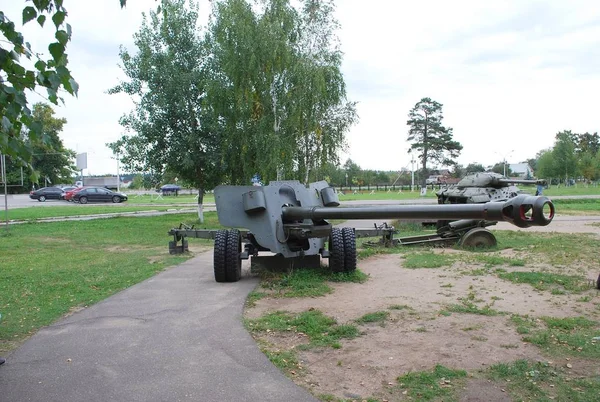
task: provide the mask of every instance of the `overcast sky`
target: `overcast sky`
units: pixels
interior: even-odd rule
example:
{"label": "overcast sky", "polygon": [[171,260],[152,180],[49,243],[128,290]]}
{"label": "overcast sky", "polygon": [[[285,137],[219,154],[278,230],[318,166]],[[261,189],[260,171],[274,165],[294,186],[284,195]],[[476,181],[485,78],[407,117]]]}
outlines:
{"label": "overcast sky", "polygon": [[[406,119],[409,111],[422,97],[429,97],[443,104],[444,124],[454,129],[454,138],[464,146],[458,162],[466,165],[472,162],[491,164],[506,158],[509,163],[520,162],[553,145],[557,131],[600,132],[600,6],[597,0],[515,1],[452,1],[338,0],[336,13],[341,26],[339,33],[344,54],[343,68],[349,99],[358,102],[359,122],[348,133],[349,153],[342,155],[342,164],[348,156],[363,168],[382,170],[400,170],[411,165],[408,151]],[[66,0],[67,18],[73,29],[73,38],[67,49],[73,75],[80,85],[79,98],[65,97],[66,105],[57,109],[57,115],[68,119],[62,137],[67,148],[88,153],[88,174],[116,173],[116,163],[105,144],[119,138],[124,131],[117,120],[133,106],[125,95],[107,95],[105,91],[125,77],[119,67],[119,44],[134,50],[132,36],[140,26],[141,12],[157,5],[153,0],[128,0],[127,8],[121,11],[118,0],[105,0],[98,2]],[[32,22],[21,29],[36,51],[48,53],[46,47],[53,33]],[[1,5],[6,15],[19,25],[24,1],[12,0],[9,5]],[[209,14],[208,0],[200,0],[201,11]]]}

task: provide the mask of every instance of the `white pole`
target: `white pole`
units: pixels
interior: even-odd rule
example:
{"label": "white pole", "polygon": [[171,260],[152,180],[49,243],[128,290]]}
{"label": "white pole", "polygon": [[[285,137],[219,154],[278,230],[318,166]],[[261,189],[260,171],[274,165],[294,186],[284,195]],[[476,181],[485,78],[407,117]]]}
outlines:
{"label": "white pole", "polygon": [[414,191],[414,158],[412,158],[411,161],[411,192]]}
{"label": "white pole", "polygon": [[117,159],[117,192],[120,192],[120,180],[119,163],[119,156],[118,152],[116,153]]}
{"label": "white pole", "polygon": [[7,189],[6,164],[5,154],[0,154],[0,162],[2,166],[1,176],[4,184],[4,190],[5,210],[6,232],[8,233],[9,226],[8,221],[8,216]]}

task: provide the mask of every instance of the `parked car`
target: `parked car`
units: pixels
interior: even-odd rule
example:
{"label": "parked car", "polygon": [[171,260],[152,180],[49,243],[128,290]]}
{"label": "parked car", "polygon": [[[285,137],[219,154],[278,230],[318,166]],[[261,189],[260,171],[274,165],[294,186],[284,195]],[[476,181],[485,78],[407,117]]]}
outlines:
{"label": "parked car", "polygon": [[178,195],[178,191],[182,188],[180,186],[173,184],[165,184],[157,191],[162,192],[163,195],[173,194]]}
{"label": "parked car", "polygon": [[128,198],[126,194],[121,193],[112,191],[105,188],[97,187],[88,187],[74,193],[72,199],[76,202],[83,204],[90,202],[108,202],[119,203],[127,200]]}
{"label": "parked car", "polygon": [[64,194],[63,199],[72,203],[74,194],[86,188],[87,187],[75,187],[74,189],[67,191]]}
{"label": "parked car", "polygon": [[62,187],[63,193],[61,196],[61,199],[65,200],[66,195],[68,192],[78,188],[79,187],[71,186],[64,186],[66,187]]}
{"label": "parked car", "polygon": [[53,199],[60,200],[63,193],[63,189],[56,187],[45,187],[30,192],[30,198],[36,200],[36,199],[40,202],[44,202],[48,199]]}

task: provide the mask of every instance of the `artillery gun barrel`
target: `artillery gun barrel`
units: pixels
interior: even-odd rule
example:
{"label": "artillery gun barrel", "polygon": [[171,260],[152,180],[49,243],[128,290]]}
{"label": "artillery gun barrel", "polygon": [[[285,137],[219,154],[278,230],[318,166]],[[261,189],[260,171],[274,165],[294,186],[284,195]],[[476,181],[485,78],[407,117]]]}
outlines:
{"label": "artillery gun barrel", "polygon": [[339,219],[439,219],[446,220],[469,219],[477,219],[493,221],[507,221],[519,227],[546,226],[551,222],[554,216],[554,207],[552,203],[547,197],[520,195],[505,202],[491,202],[480,204],[413,205],[365,207],[282,207],[282,216],[285,221],[290,221],[307,219],[316,220]]}

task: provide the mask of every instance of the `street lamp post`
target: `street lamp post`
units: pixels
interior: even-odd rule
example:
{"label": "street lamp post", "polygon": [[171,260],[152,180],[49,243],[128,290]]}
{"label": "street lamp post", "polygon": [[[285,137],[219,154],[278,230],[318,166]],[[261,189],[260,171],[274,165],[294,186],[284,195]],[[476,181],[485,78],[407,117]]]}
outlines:
{"label": "street lamp post", "polygon": [[506,178],[506,171],[507,157],[511,155],[514,151],[515,150],[512,150],[505,154],[501,154],[498,152],[494,152],[497,154],[502,157],[503,165],[503,174]]}

